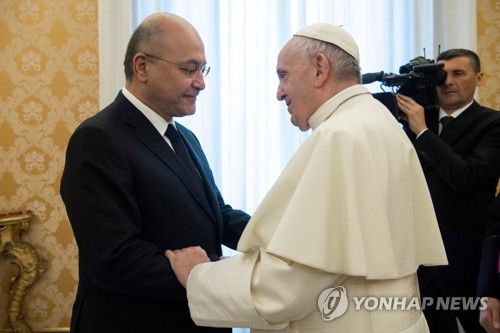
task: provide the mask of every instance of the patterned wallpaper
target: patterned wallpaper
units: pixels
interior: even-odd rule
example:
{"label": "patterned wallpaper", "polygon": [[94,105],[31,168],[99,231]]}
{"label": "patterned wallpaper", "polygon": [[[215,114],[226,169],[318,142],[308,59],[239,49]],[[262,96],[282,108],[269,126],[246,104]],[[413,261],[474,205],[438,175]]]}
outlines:
{"label": "patterned wallpaper", "polygon": [[500,0],[477,0],[478,26],[478,54],[481,60],[482,70],[485,74],[479,90],[479,102],[493,109],[500,110]]}
{"label": "patterned wallpaper", "polygon": [[[69,324],[72,303],[74,298],[77,280],[77,250],[59,192],[59,184],[64,162],[65,147],[71,133],[81,121],[98,111],[98,43],[97,0],[0,0],[0,212],[10,212],[30,209],[35,216],[30,229],[22,238],[33,244],[41,257],[47,261],[47,269],[40,279],[32,288],[26,297],[23,310],[27,323],[36,331],[65,331]],[[500,0],[478,0],[478,47],[486,77],[480,92],[480,103],[500,110],[499,78],[500,74],[500,13]],[[9,330],[6,314],[10,280],[17,272],[17,267],[0,258],[0,332]]]}
{"label": "patterned wallpaper", "polygon": [[[32,243],[41,257],[48,262],[46,271],[28,293],[23,304],[26,322],[35,330],[69,327],[70,311],[74,299],[77,277],[77,250],[59,192],[60,177],[64,164],[65,148],[70,135],[80,122],[98,110],[98,10],[97,0],[0,0],[0,212],[31,210],[35,217],[23,239]],[[0,257],[0,330],[9,328],[6,312],[11,277],[17,273],[17,267]]]}

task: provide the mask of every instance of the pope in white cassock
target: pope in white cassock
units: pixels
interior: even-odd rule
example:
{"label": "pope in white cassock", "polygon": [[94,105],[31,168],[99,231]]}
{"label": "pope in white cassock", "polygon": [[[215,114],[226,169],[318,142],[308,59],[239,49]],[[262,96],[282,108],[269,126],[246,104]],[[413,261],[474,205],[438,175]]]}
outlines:
{"label": "pope in white cassock", "polygon": [[[417,303],[419,292],[416,272],[419,265],[446,265],[447,260],[427,186],[416,152],[395,118],[360,83],[359,50],[353,38],[339,26],[320,23],[303,28],[285,45],[278,56],[277,71],[279,79],[277,98],[285,102],[293,124],[303,131],[313,129],[312,133],[298,150],[253,215],[238,244],[239,255],[212,263],[201,248],[195,247],[165,252],[179,280],[186,287],[191,315],[196,324],[204,326],[249,327],[254,332],[406,332],[428,332],[426,321]],[[375,298],[386,297],[392,305],[374,308]],[[361,303],[362,297],[371,298],[371,303]]]}

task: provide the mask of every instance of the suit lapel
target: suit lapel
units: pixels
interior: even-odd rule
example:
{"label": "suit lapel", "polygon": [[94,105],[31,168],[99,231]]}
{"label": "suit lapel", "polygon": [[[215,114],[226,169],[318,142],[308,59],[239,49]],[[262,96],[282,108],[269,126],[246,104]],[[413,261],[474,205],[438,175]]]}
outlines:
{"label": "suit lapel", "polygon": [[204,191],[196,182],[191,175],[180,162],[173,151],[167,143],[159,134],[147,118],[120,93],[116,100],[119,104],[118,109],[121,113],[126,123],[136,128],[135,134],[138,140],[144,144],[151,152],[164,162],[183,183],[192,196],[207,213],[210,216],[215,219],[213,212],[208,201],[207,196]]}
{"label": "suit lapel", "polygon": [[478,114],[477,109],[475,101],[471,106],[446,126],[446,130],[443,130],[440,136],[442,140],[451,145],[463,135],[466,131],[469,126],[473,123],[474,119]]}
{"label": "suit lapel", "polygon": [[202,161],[203,159],[197,154],[190,141],[186,139],[186,137],[183,133],[183,129],[179,127],[178,129],[181,136],[184,141],[190,155],[195,165],[201,176],[204,189],[206,196],[211,208],[214,215],[218,216],[217,212],[219,211],[219,208],[216,196],[214,194],[210,186],[210,180],[211,176],[207,172],[208,166],[203,165]]}

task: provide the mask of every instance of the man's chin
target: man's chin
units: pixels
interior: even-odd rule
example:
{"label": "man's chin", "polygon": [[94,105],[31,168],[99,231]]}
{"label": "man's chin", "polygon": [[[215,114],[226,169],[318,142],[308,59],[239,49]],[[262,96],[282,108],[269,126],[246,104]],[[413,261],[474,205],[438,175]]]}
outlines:
{"label": "man's chin", "polygon": [[196,113],[196,109],[192,109],[194,110],[187,110],[183,112],[176,116],[177,117],[182,117],[194,115]]}
{"label": "man's chin", "polygon": [[295,125],[294,126],[298,127],[300,131],[305,132],[309,130],[310,128],[311,127],[307,124],[309,123],[303,124],[305,125],[298,124],[291,122]]}
{"label": "man's chin", "polygon": [[439,104],[442,106],[453,106],[461,103],[460,102],[460,101],[455,98],[440,98],[439,100]]}

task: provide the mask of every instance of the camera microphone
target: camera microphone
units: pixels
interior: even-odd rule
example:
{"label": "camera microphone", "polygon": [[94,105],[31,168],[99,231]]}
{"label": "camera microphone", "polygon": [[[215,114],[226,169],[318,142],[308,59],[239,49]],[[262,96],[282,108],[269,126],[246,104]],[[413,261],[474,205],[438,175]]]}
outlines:
{"label": "camera microphone", "polygon": [[381,81],[384,75],[384,73],[382,70],[381,72],[367,73],[362,75],[361,80],[362,84],[369,84],[377,81]]}

